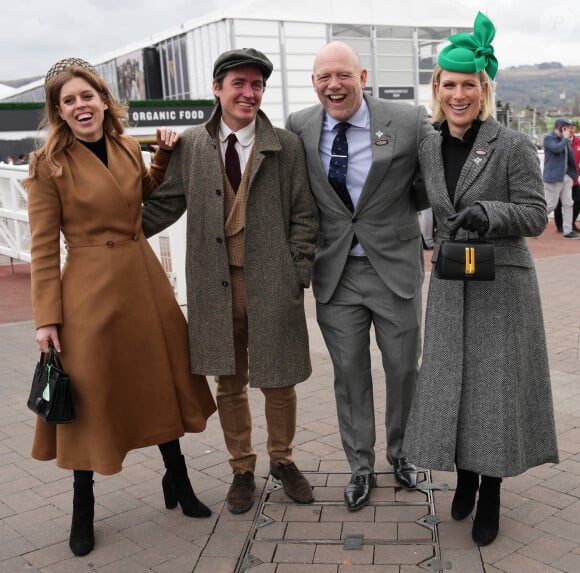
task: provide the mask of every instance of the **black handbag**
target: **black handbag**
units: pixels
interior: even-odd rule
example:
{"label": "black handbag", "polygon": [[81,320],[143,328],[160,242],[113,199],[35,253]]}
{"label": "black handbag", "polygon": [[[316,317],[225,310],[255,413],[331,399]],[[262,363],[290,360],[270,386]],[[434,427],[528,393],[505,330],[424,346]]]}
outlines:
{"label": "black handbag", "polygon": [[435,266],[435,273],[438,278],[448,280],[481,281],[491,281],[495,279],[495,258],[493,245],[487,242],[479,240],[467,241],[442,240]]}
{"label": "black handbag", "polygon": [[27,403],[28,408],[49,424],[64,424],[74,422],[75,416],[71,383],[68,374],[64,372],[57,352],[51,343],[45,362],[45,353],[41,353],[39,361],[36,366]]}

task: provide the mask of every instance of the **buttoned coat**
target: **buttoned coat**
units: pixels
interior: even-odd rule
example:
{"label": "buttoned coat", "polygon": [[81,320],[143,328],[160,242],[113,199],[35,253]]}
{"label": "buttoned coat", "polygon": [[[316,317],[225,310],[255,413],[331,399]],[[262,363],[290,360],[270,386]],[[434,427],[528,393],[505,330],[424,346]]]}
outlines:
{"label": "buttoned coat", "polygon": [[[59,324],[62,365],[71,377],[76,417],[75,423],[55,426],[37,420],[32,456],[42,460],[56,459],[59,467],[110,474],[120,471],[124,457],[129,450],[172,441],[187,432],[202,432],[215,406],[206,378],[189,374],[187,326],[166,274],[140,228],[142,202],[163,177],[165,165],[155,162],[150,172],[146,170],[138,142],[128,136],[106,137],[108,167],[90,150],[76,140],[54,158],[62,167],[62,176],[52,176],[44,158],[39,159],[37,176],[26,181],[31,233],[32,300],[36,327]],[[67,256],[61,277],[60,244],[61,230],[66,240]]]}
{"label": "buttoned coat", "polygon": [[[535,148],[526,136],[502,126],[491,117],[483,123],[459,177],[452,205],[446,185],[440,134],[436,133],[425,140],[420,149],[421,167],[439,230],[432,261],[436,264],[441,240],[449,238],[447,218],[464,207],[481,204],[489,219],[489,228],[484,238],[494,245],[496,261],[496,280],[488,282],[470,282],[442,280],[431,274],[427,306],[423,357],[415,398],[405,436],[404,449],[409,458],[428,469],[452,470],[457,457],[457,467],[486,475],[500,477],[517,475],[536,465],[558,461],[548,360],[540,296],[533,260],[524,237],[540,235],[548,222],[541,173]],[[456,239],[465,239],[469,234],[460,229]]]}
{"label": "buttoned coat", "polygon": [[544,137],[543,141],[544,153],[544,163],[543,180],[548,183],[560,183],[564,181],[565,175],[568,175],[576,185],[578,176],[578,166],[576,162],[571,140],[553,131]]}
{"label": "buttoned coat", "polygon": [[420,232],[417,211],[428,206],[422,185],[417,177],[419,168],[418,145],[425,135],[433,131],[424,108],[364,96],[369,109],[372,163],[354,213],[350,212],[331,186],[320,158],[319,147],[325,111],[321,104],[290,114],[287,123],[287,128],[298,134],[304,142],[313,192],[320,211],[320,229],[313,273],[313,289],[317,300],[322,303],[329,302],[338,284],[351,248],[352,239],[355,232],[374,268],[388,288],[403,299],[411,299],[420,293],[424,272]]}
{"label": "buttoned coat", "polygon": [[[294,134],[272,126],[261,110],[256,117],[255,148],[247,194],[244,248],[244,269],[248,324],[249,382],[252,387],[281,387],[295,384],[309,378],[311,367],[304,304],[304,289],[309,286],[318,222],[318,217],[308,180],[302,144]],[[147,235],[155,234],[175,221],[187,210],[187,243],[186,254],[187,304],[192,372],[210,375],[235,375],[235,362],[230,274],[224,231],[224,203],[225,191],[220,146],[217,137],[221,111],[218,105],[208,123],[185,130],[171,159],[164,182],[146,202],[143,217],[144,229]]]}

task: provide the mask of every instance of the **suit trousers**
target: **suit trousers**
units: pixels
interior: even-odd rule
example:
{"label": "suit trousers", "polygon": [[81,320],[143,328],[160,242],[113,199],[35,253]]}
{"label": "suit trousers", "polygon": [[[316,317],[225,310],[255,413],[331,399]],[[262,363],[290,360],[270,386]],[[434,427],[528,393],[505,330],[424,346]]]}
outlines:
{"label": "suit trousers", "polygon": [[[580,214],[580,185],[573,185],[572,188],[573,210],[572,217],[572,230],[577,230],[574,228]],[[554,211],[554,221],[558,229],[562,231],[563,227],[562,206],[561,201],[560,201]]]}
{"label": "suit trousers", "polygon": [[[233,322],[236,368],[236,375],[216,375],[217,388],[216,397],[217,407],[227,449],[231,456],[229,461],[234,473],[255,473],[256,453],[252,446],[251,436],[252,422],[248,396],[248,328],[244,269],[240,267],[230,267],[233,309]],[[267,451],[272,462],[288,464],[292,462],[292,443],[295,435],[297,406],[295,386],[277,387],[279,388],[261,388],[265,398],[265,413],[267,428]]]}
{"label": "suit trousers", "polygon": [[370,331],[374,327],[376,341],[382,356],[382,363],[386,378],[386,391],[385,419],[388,461],[401,456],[404,433],[415,390],[421,346],[420,338],[421,316],[421,293],[408,300],[399,297],[390,291],[366,257],[349,257],[338,286],[331,300],[325,304],[317,303],[317,319],[334,367],[334,386],[339,426],[343,447],[353,474],[365,474],[374,472],[376,439],[374,402],[371,370]]}
{"label": "suit trousers", "polygon": [[563,182],[550,183],[544,182],[544,187],[548,214],[554,211],[560,200],[562,209],[562,223],[563,233],[567,234],[572,231],[573,217],[573,209],[574,203],[572,197],[572,187],[573,181],[571,177],[565,174]]}

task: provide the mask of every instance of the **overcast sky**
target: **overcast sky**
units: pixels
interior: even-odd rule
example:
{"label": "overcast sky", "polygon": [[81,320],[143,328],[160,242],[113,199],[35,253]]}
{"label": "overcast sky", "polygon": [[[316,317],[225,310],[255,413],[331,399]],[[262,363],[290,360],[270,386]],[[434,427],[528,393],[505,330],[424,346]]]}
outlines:
{"label": "overcast sky", "polygon": [[[54,62],[64,57],[75,56],[91,60],[123,48],[128,45],[220,8],[240,2],[237,0],[0,0],[0,81],[43,75]],[[494,44],[501,68],[516,65],[556,61],[569,65],[580,65],[580,9],[578,0],[448,0],[451,5],[456,4],[473,9],[474,18],[478,9],[486,12],[495,23],[497,30]],[[387,10],[390,4],[399,11],[406,5],[398,0],[381,0]]]}

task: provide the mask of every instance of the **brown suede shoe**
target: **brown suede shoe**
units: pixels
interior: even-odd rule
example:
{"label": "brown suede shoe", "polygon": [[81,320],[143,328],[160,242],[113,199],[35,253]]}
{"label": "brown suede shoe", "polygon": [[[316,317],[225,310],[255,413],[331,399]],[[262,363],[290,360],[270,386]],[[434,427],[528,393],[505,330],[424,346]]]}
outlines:
{"label": "brown suede shoe", "polygon": [[277,464],[270,462],[270,472],[272,477],[280,481],[286,494],[297,503],[302,504],[307,504],[312,503],[314,499],[311,486],[302,473],[298,469],[294,463],[288,464]]}
{"label": "brown suede shoe", "polygon": [[253,493],[255,489],[254,473],[249,472],[247,473],[235,473],[233,480],[227,495],[227,507],[230,512],[236,514],[244,513],[250,510],[253,505],[254,501]]}

